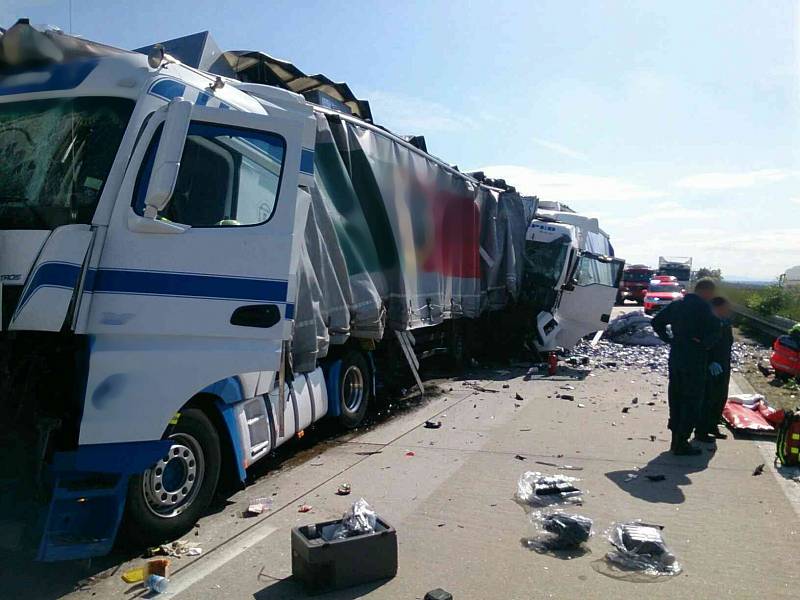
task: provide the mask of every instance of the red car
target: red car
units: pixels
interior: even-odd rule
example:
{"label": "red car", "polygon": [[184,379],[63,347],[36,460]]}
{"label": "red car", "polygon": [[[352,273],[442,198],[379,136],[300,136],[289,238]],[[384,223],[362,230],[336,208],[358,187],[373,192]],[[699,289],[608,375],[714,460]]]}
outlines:
{"label": "red car", "polygon": [[646,314],[651,315],[657,312],[662,308],[675,300],[682,298],[685,292],[677,282],[665,282],[653,279],[650,283],[648,291],[644,299],[644,310]]}
{"label": "red car", "polygon": [[655,271],[644,265],[633,265],[625,267],[617,298],[617,304],[624,304],[624,300],[633,300],[641,305],[647,293],[649,283],[653,276]]}

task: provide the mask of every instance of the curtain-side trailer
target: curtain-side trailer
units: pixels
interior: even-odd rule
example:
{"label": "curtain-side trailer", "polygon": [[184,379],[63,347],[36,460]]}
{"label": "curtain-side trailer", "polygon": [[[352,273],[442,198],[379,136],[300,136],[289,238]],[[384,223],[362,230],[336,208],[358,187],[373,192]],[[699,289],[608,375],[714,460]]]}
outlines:
{"label": "curtain-side trailer", "polygon": [[[144,54],[119,50],[53,31],[40,32],[21,21],[0,36],[0,266],[2,325],[0,336],[0,438],[7,453],[0,480],[18,482],[2,492],[3,527],[15,522],[19,545],[35,539],[39,560],[97,556],[109,551],[121,525],[139,543],[150,544],[186,532],[205,510],[223,475],[243,483],[249,466],[313,423],[329,414],[351,427],[359,424],[376,392],[376,383],[392,374],[383,370],[385,354],[393,353],[414,373],[419,355],[443,351],[462,356],[468,327],[514,307],[522,278],[526,205],[514,190],[483,185],[365,118],[368,107],[332,83],[308,92],[337,91],[340,100],[313,104],[278,79],[260,78],[259,53],[227,54],[223,75],[182,63],[157,45]],[[33,498],[41,498],[44,518],[30,520]]]}

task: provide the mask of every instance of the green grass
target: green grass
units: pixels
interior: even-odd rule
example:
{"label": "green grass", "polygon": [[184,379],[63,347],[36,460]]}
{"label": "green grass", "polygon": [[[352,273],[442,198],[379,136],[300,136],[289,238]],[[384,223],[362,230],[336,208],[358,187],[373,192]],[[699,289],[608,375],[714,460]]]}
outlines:
{"label": "green grass", "polygon": [[800,288],[796,287],[783,288],[776,285],[760,286],[727,283],[723,282],[722,287],[722,293],[733,302],[748,307],[765,316],[782,316],[800,322]]}

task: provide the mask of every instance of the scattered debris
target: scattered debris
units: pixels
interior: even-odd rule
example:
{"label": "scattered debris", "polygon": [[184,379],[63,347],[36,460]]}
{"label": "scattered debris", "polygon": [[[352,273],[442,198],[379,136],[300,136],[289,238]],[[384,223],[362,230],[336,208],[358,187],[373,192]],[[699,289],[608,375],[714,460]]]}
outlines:
{"label": "scattered debris", "polygon": [[196,555],[189,552],[198,547],[190,544],[187,540],[180,540],[171,542],[171,543],[149,548],[145,553],[145,557],[162,556],[167,556],[177,558],[179,558],[185,555]]}
{"label": "scattered debris", "polygon": [[301,513],[306,513],[311,511],[312,510],[312,506],[307,504],[303,504],[298,507],[298,512]]}
{"label": "scattered debris", "polygon": [[761,462],[754,470],[752,474],[754,476],[758,476],[762,474],[764,470],[766,464],[762,463]]}
{"label": "scattered debris", "polygon": [[519,401],[523,401],[525,399],[518,393],[516,393],[514,399]]}
{"label": "scattered debris", "polygon": [[271,510],[273,502],[272,498],[265,497],[261,497],[251,500],[245,513],[245,516],[257,516],[269,510]]}
{"label": "scattered debris", "polygon": [[356,455],[363,456],[370,456],[383,453],[379,450],[376,451],[363,451],[355,452]]}
{"label": "scattered debris", "polygon": [[343,515],[340,523],[336,524],[328,530],[323,526],[322,537],[328,541],[342,539],[374,532],[377,520],[377,517],[375,512],[364,498],[359,498]]}
{"label": "scattered debris", "polygon": [[581,403],[578,403],[577,406],[579,408],[585,408],[585,405]]}
{"label": "scattered debris", "polygon": [[574,401],[575,398],[574,395],[568,394],[561,394],[557,396],[558,398],[570,401]]}
{"label": "scattered debris", "polygon": [[608,538],[614,549],[606,555],[607,560],[626,569],[638,570],[651,575],[675,575],[681,572],[681,567],[672,553],[668,550],[662,535],[662,526],[646,524],[638,521],[623,523],[617,523],[612,526],[609,532]]}
{"label": "scattered debris", "polygon": [[157,594],[163,593],[167,591],[169,581],[167,578],[154,574],[148,576],[144,583],[145,587],[150,593]]}
{"label": "scattered debris", "polygon": [[760,362],[756,364],[758,369],[761,372],[764,377],[768,377],[774,374],[775,371],[772,367],[764,365],[764,364]]}
{"label": "scattered debris", "polygon": [[625,481],[626,483],[634,480],[638,478],[639,477],[638,474],[630,473],[628,473],[625,478]]}
{"label": "scattered debris", "polygon": [[507,389],[511,387],[510,386],[509,384],[503,384],[502,387],[503,389]]}
{"label": "scattered debris", "polygon": [[537,472],[527,471],[519,478],[516,500],[521,503],[528,506],[543,506],[560,503],[582,503],[582,491],[573,485],[580,479],[559,474],[555,475],[548,475]]}
{"label": "scattered debris", "polygon": [[517,454],[514,458],[521,461],[527,460],[525,459],[527,458],[521,455]]}
{"label": "scattered debris", "polygon": [[139,583],[143,581],[145,577],[145,571],[146,567],[136,567],[124,571],[121,575],[122,580],[126,583],[131,584]]}
{"label": "scattered debris", "polygon": [[639,400],[638,397],[634,397],[631,401],[631,404],[635,405],[638,404]]}
{"label": "scattered debris", "polygon": [[542,552],[551,551],[560,551],[577,548],[583,543],[587,541],[592,534],[593,521],[589,518],[580,515],[555,512],[544,514],[536,512],[532,516],[532,522],[540,533],[536,538],[525,540],[527,547]]}
{"label": "scattered debris", "polygon": [[442,424],[441,420],[436,422],[428,420],[424,422],[424,427],[430,429],[437,429],[441,428]]}
{"label": "scattered debris", "polygon": [[339,486],[336,493],[341,496],[349,495],[351,492],[351,485],[348,483],[343,483],[339,485]]}
{"label": "scattered debris", "polygon": [[557,468],[561,470],[576,471],[582,471],[583,467],[574,466],[565,464],[560,464],[543,461],[535,461],[536,464]]}
{"label": "scattered debris", "polygon": [[628,413],[630,409],[630,407],[628,406],[626,406],[622,408],[621,412],[624,413]]}
{"label": "scattered debris", "polygon": [[480,392],[497,393],[500,391],[498,390],[484,387],[476,382],[466,381],[462,382],[462,386],[470,387],[475,390]]}
{"label": "scattered debris", "polygon": [[424,600],[453,600],[453,596],[448,592],[440,588],[437,588],[426,593]]}
{"label": "scattered debris", "polygon": [[413,457],[415,456],[415,452],[411,450],[409,450],[405,452],[405,456],[408,457]]}

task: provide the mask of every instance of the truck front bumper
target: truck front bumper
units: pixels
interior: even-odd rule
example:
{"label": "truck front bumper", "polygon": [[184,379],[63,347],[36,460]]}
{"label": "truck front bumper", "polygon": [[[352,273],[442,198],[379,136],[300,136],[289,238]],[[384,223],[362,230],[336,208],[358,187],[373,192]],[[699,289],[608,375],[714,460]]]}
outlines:
{"label": "truck front bumper", "polygon": [[52,561],[85,558],[104,555],[112,549],[124,510],[129,478],[149,468],[168,451],[171,442],[167,440],[150,441],[79,446],[76,451],[56,452],[49,470],[52,491],[37,554],[37,560]]}

